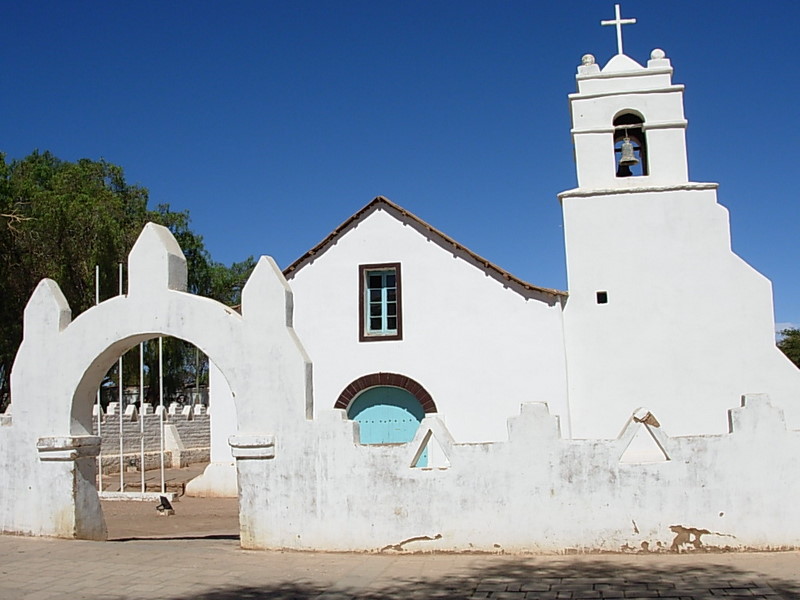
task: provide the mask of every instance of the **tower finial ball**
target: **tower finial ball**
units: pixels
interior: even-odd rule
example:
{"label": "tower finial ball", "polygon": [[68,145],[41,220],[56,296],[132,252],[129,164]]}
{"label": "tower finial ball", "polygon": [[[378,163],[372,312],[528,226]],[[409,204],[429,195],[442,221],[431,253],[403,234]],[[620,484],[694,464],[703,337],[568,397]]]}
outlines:
{"label": "tower finial ball", "polygon": [[587,66],[595,64],[595,59],[594,55],[590,54],[584,54],[581,59],[582,65]]}
{"label": "tower finial ball", "polygon": [[665,58],[665,53],[662,49],[658,48],[652,50],[650,57],[651,59],[655,60],[659,60]]}

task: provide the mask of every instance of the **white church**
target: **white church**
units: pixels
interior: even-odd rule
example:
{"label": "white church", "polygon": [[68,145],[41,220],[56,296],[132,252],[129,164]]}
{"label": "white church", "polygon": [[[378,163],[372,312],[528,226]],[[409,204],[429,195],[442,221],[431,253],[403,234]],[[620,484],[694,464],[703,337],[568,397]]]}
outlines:
{"label": "white church", "polygon": [[[561,193],[569,291],[548,289],[520,280],[384,197],[375,198],[282,272],[264,256],[244,290],[241,313],[185,293],[185,266],[180,249],[166,230],[149,224],[131,253],[129,294],[100,304],[72,321],[55,282],[40,283],[26,310],[25,338],[12,377],[14,427],[0,428],[0,469],[16,469],[5,496],[0,488],[0,521],[3,531],[102,539],[92,472],[91,405],[96,384],[121,351],[157,332],[195,342],[211,358],[212,465],[186,488],[194,495],[239,495],[242,547],[320,550],[460,550],[555,551],[714,545],[763,549],[800,545],[800,522],[793,508],[800,489],[800,372],[775,346],[771,283],[731,250],[728,211],[717,202],[717,184],[689,181],[682,85],[673,83],[671,61],[656,48],[644,66],[622,52],[621,16],[616,10],[618,53],[602,69],[588,53],[577,70],[577,92],[569,95],[578,187]],[[43,513],[24,517],[14,512],[15,490],[45,489],[53,503],[67,506],[75,518],[66,525]],[[70,362],[60,372],[77,374],[41,385],[41,372],[55,361]],[[38,454],[25,455],[24,440],[34,440]],[[45,414],[29,407],[47,404],[55,408]],[[63,480],[61,496],[50,490]]]}
{"label": "white church", "polygon": [[[792,427],[800,428],[800,372],[775,346],[771,283],[731,251],[728,212],[717,201],[717,184],[689,181],[682,85],[672,83],[672,65],[661,49],[654,49],[645,67],[623,53],[619,33],[619,52],[602,69],[591,55],[584,56],[576,77],[578,90],[570,96],[578,187],[558,195],[563,209],[569,292],[549,289],[522,281],[386,198],[375,198],[283,271],[294,295],[294,327],[313,363],[314,409],[344,409],[360,426],[361,444],[409,442],[426,414],[439,414],[458,442],[490,442],[508,439],[506,420],[525,402],[544,402],[559,420],[562,437],[581,439],[616,438],[633,409],[645,405],[671,435],[719,434],[729,431],[727,411],[746,393],[765,393],[785,411]],[[232,424],[216,440],[212,460],[233,465],[227,442]],[[211,397],[217,407],[226,403],[223,380]],[[617,15],[616,28],[627,22]]]}

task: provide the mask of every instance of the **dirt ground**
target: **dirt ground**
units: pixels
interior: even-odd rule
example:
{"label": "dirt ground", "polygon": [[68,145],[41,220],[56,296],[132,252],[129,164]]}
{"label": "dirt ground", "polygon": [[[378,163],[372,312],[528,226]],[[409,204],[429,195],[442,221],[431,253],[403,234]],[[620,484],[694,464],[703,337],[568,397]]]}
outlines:
{"label": "dirt ground", "polygon": [[110,539],[187,538],[200,538],[205,537],[216,538],[223,537],[238,538],[239,532],[238,507],[238,498],[192,498],[184,496],[172,504],[176,514],[162,517],[156,509],[157,502],[127,501],[101,501]]}
{"label": "dirt ground", "polygon": [[[176,498],[173,504],[175,515],[163,516],[156,510],[157,501],[101,501],[110,540],[165,538],[174,539],[197,538],[238,538],[239,533],[238,510],[238,498],[194,498],[183,495]],[[184,484],[202,472],[206,465],[194,465],[183,469],[167,469],[164,474],[168,492],[181,490]],[[125,490],[139,491],[141,478],[140,472],[124,473]],[[146,471],[146,486],[149,491],[160,488],[160,471]],[[119,490],[118,473],[104,476],[104,490]]]}

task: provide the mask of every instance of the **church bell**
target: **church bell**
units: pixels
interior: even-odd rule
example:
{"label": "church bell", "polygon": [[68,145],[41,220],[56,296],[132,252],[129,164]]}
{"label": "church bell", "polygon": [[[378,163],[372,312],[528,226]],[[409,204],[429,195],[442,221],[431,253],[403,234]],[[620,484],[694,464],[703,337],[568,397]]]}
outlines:
{"label": "church bell", "polygon": [[633,145],[628,137],[625,137],[621,146],[621,153],[619,162],[619,166],[629,167],[638,164],[639,162],[634,153],[634,149]]}

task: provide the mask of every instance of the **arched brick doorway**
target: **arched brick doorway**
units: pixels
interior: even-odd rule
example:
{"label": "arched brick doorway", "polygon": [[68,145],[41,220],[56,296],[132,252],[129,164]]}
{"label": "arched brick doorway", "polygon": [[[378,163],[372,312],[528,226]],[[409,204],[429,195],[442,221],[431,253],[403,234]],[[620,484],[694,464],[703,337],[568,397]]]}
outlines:
{"label": "arched brick doorway", "polygon": [[399,388],[405,390],[415,397],[426,414],[438,412],[431,395],[423,386],[408,376],[394,373],[379,372],[363,376],[350,383],[340,394],[333,408],[347,409],[355,398],[364,391],[373,387],[384,386]]}

